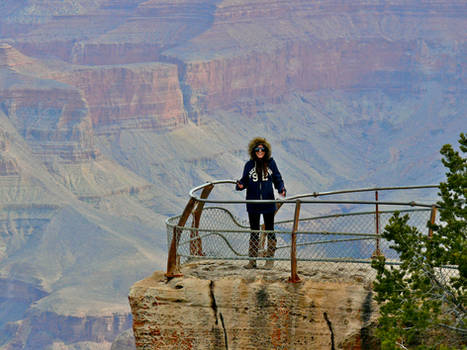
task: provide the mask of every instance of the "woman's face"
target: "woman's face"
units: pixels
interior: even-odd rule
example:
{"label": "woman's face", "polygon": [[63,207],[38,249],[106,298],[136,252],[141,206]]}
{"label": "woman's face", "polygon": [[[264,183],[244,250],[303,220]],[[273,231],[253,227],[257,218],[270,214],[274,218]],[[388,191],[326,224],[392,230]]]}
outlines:
{"label": "woman's face", "polygon": [[256,146],[254,150],[257,158],[260,159],[262,159],[265,155],[265,149],[264,145],[260,144],[261,145]]}

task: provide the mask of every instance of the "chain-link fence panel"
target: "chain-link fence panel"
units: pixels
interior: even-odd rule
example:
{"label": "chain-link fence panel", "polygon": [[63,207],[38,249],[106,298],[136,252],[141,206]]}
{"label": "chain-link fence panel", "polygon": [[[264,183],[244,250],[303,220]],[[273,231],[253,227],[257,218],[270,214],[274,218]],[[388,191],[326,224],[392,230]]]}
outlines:
{"label": "chain-link fence panel", "polygon": [[[248,257],[248,239],[250,232],[249,228],[244,223],[234,216],[226,209],[219,207],[206,207],[203,211],[200,220],[198,229],[191,227],[193,223],[193,218],[190,218],[184,227],[179,230],[179,241],[177,254],[182,258],[182,263],[191,258],[230,259],[243,259]],[[167,220],[168,238],[170,242],[179,217],[175,217]]]}

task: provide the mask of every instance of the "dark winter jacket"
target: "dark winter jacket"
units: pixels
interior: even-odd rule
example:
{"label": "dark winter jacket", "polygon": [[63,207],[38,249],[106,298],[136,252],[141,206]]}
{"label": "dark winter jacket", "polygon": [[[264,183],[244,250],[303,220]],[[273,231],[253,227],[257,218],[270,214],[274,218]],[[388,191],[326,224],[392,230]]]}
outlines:
{"label": "dark winter jacket", "polygon": [[[251,159],[245,163],[242,178],[237,182],[243,185],[243,189],[240,189],[237,184],[236,189],[240,190],[247,189],[246,198],[248,200],[275,199],[273,187],[280,193],[285,190],[284,183],[281,175],[274,160],[270,155],[271,153],[270,146],[264,138],[257,138],[250,142],[249,148]],[[256,172],[254,149],[259,143],[268,148],[263,161],[267,162],[267,176],[258,176],[257,171]],[[275,212],[276,208],[275,203],[247,203],[247,212],[266,213]]]}

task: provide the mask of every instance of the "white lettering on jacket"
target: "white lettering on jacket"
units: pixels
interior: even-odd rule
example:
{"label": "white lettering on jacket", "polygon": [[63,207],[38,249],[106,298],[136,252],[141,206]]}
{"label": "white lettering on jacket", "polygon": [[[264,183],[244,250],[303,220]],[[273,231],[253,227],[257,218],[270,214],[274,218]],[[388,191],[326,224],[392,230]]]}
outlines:
{"label": "white lettering on jacket", "polygon": [[[259,178],[255,168],[253,167],[249,172],[249,178],[251,178],[253,182],[258,182],[258,178]],[[268,168],[267,171],[267,175],[263,175],[262,181],[267,181],[269,175],[272,175],[272,170]]]}

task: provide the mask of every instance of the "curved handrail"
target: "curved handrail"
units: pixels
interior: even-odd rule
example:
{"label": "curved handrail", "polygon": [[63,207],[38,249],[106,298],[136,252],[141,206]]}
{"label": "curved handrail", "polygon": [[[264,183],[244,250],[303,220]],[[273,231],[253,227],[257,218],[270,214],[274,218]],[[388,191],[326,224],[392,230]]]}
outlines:
{"label": "curved handrail", "polygon": [[378,187],[349,190],[343,190],[324,192],[315,192],[307,194],[300,194],[282,199],[266,200],[217,200],[204,199],[197,196],[194,193],[208,186],[219,184],[224,184],[228,183],[232,184],[236,184],[236,180],[218,180],[216,181],[208,182],[202,185],[195,187],[189,191],[189,196],[197,201],[206,203],[229,204],[262,203],[295,203],[299,198],[302,203],[338,204],[364,204],[373,205],[375,204],[384,205],[407,206],[432,208],[434,204],[418,203],[414,201],[408,202],[376,201],[361,201],[339,200],[332,200],[328,201],[324,200],[305,200],[302,198],[325,196],[340,194],[368,192],[393,190],[414,189],[439,188],[439,185],[400,186],[396,187]]}
{"label": "curved handrail", "polygon": [[[294,196],[288,198],[294,199],[306,196],[312,196],[314,197],[328,195],[349,193],[366,192],[380,191],[387,190],[415,189],[432,188],[439,188],[439,185],[417,185],[415,186],[393,186],[364,188],[354,189],[347,189],[335,191],[319,192],[315,192],[307,194],[302,194]],[[211,184],[215,185],[227,183],[236,184],[236,180],[225,179],[223,180],[219,180],[207,182],[204,184],[192,188],[189,192],[190,197],[195,197],[193,193]]]}

